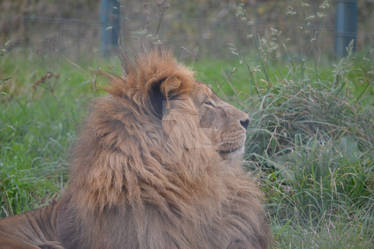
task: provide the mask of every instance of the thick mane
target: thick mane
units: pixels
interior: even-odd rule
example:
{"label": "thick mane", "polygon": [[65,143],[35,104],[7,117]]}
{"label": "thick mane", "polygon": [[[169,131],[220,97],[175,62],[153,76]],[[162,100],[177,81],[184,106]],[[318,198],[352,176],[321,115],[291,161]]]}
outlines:
{"label": "thick mane", "polygon": [[218,167],[219,155],[209,146],[202,148],[197,142],[208,144],[208,140],[199,128],[196,118],[196,111],[190,102],[170,111],[162,121],[156,113],[150,101],[153,86],[161,84],[160,88],[167,104],[169,95],[179,95],[188,94],[194,83],[193,74],[190,70],[180,64],[167,52],[154,52],[144,57],[140,57],[128,71],[126,78],[112,77],[111,87],[107,90],[112,96],[99,99],[95,104],[94,109],[87,121],[86,128],[76,146],[71,177],[71,188],[74,189],[77,202],[81,204],[84,211],[99,211],[119,205],[129,204],[138,210],[142,210],[145,202],[154,204],[167,211],[170,204],[175,206],[176,212],[185,213],[181,209],[190,207],[182,206],[189,202],[193,203],[194,193],[201,195],[210,193],[213,197],[217,185],[222,184],[211,182],[218,178],[208,174],[216,174],[216,170],[206,170],[210,167]]}

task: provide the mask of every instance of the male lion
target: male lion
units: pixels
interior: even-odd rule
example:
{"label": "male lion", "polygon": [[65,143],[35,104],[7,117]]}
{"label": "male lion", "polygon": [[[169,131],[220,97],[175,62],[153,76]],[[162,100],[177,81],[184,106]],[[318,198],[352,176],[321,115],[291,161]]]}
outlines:
{"label": "male lion", "polygon": [[50,206],[21,215],[0,220],[0,248],[34,249],[41,248],[94,249],[267,249],[271,237],[261,202],[262,195],[252,178],[240,168],[240,157],[243,150],[248,119],[247,115],[217,97],[206,85],[195,80],[192,72],[174,59],[169,52],[154,51],[138,58],[135,64],[127,69],[128,74],[123,78],[110,75],[112,83],[108,90],[110,96],[98,99],[74,148],[70,181],[60,200]]}

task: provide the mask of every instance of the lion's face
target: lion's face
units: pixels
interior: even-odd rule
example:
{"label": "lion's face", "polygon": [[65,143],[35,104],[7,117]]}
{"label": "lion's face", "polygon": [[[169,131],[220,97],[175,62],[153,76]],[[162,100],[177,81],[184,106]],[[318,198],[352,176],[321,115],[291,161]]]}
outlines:
{"label": "lion's face", "polygon": [[[191,89],[186,93],[180,94],[176,93],[166,101],[161,104],[164,108],[161,114],[165,130],[171,130],[176,131],[173,126],[186,127],[180,132],[189,134],[194,140],[193,145],[185,145],[185,147],[198,149],[207,148],[213,149],[219,153],[223,159],[237,159],[244,153],[244,145],[246,137],[246,130],[249,123],[248,115],[222,100],[206,85],[202,83],[194,81],[191,85]],[[208,138],[208,141],[199,135],[193,135],[191,129],[185,123],[194,120],[197,129]]]}
{"label": "lion's face", "polygon": [[195,88],[193,96],[194,96],[193,100],[194,104],[198,111],[199,124],[206,134],[211,140],[216,149],[223,158],[226,159],[234,158],[242,155],[244,151],[244,147],[246,136],[246,130],[249,123],[248,115],[222,100],[210,89],[204,83],[199,83],[199,85]]}
{"label": "lion's face", "polygon": [[[184,144],[184,147],[191,149],[208,148],[213,149],[219,153],[223,159],[237,159],[243,154],[246,135],[246,130],[249,123],[248,115],[219,98],[206,84],[198,82],[193,79],[189,81],[189,86],[187,91],[181,91],[184,81],[177,77],[170,77],[152,86],[151,101],[155,109],[158,109],[158,116],[162,118],[164,129],[168,135],[174,133],[174,137],[182,138],[174,132],[178,131],[180,135],[189,136],[193,139],[193,144]],[[192,125],[199,130],[198,135],[193,135],[193,129],[187,123],[192,121],[196,124]],[[201,135],[206,136],[208,140],[204,139]],[[179,130],[174,128],[179,126]]]}

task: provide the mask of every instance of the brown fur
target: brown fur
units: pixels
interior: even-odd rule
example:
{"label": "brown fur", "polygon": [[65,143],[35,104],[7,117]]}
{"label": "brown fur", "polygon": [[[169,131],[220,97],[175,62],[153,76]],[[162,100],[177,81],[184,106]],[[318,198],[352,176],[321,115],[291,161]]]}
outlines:
{"label": "brown fur", "polygon": [[62,249],[64,248],[58,240],[58,233],[56,229],[58,227],[57,220],[57,216],[58,204],[53,203],[46,207],[28,212],[27,213],[7,218],[0,220],[0,249],[36,249],[40,248],[45,249]]}
{"label": "brown fur", "polygon": [[[42,211],[54,220],[44,233],[50,234],[36,243],[34,239],[28,240],[15,232],[10,236],[1,235],[7,222],[24,224],[24,216],[10,220],[0,221],[0,243],[18,243],[9,241],[23,241],[36,246],[45,243],[59,243],[68,249],[167,249],[171,248],[188,249],[244,248],[261,249],[268,248],[270,234],[261,202],[262,195],[252,178],[241,169],[237,155],[242,149],[245,137],[244,125],[247,115],[221,100],[205,85],[196,81],[191,71],[177,62],[168,52],[155,52],[139,57],[134,66],[127,69],[128,75],[124,79],[111,75],[112,84],[108,91],[111,95],[97,100],[80,137],[75,145],[69,184],[60,201],[51,208],[53,212]],[[32,247],[10,246],[4,247],[0,248],[36,248]],[[17,232],[25,227],[19,224]],[[46,219],[35,217],[39,221]]]}

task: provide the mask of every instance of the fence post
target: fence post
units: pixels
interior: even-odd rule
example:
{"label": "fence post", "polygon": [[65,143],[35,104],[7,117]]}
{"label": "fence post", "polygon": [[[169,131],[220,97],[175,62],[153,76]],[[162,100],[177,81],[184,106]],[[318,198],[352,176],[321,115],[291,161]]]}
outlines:
{"label": "fence post", "polygon": [[120,34],[120,3],[116,0],[101,0],[101,8],[100,12],[101,24],[101,50],[104,55],[107,56],[112,48],[118,46]]}
{"label": "fence post", "polygon": [[357,32],[357,0],[337,0],[336,13],[336,32],[335,51],[337,57],[342,57],[347,55],[347,51],[346,49],[350,42],[353,42],[353,52],[356,48]]}

